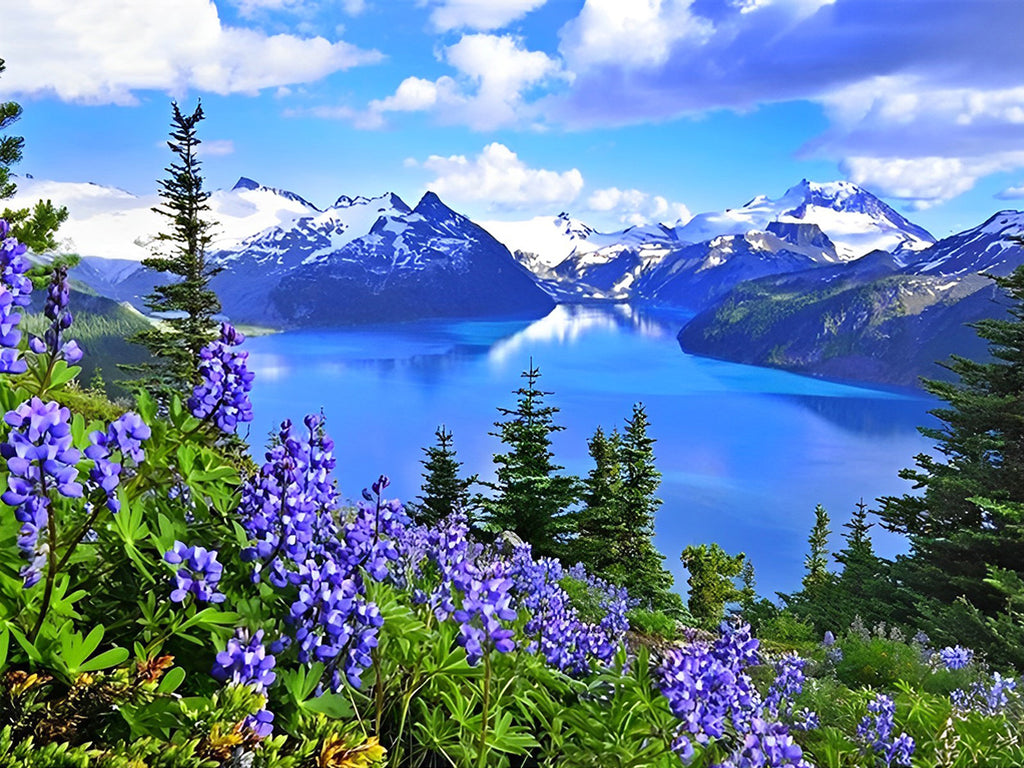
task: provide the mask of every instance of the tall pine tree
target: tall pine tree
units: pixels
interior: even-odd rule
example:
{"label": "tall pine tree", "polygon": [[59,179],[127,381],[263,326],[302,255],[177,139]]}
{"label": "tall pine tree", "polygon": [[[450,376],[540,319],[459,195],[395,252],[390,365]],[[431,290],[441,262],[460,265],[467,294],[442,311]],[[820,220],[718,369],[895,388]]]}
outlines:
{"label": "tall pine tree", "polygon": [[470,514],[470,497],[469,489],[476,481],[476,476],[465,478],[460,477],[461,462],[457,460],[452,441],[453,434],[442,425],[434,432],[437,440],[436,445],[423,449],[427,457],[421,461],[424,468],[422,488],[418,503],[408,505],[408,509],[415,522],[428,525],[433,525],[456,512]]}
{"label": "tall pine tree", "polygon": [[991,360],[978,362],[954,355],[945,367],[957,376],[955,381],[925,381],[925,389],[948,405],[930,412],[941,422],[941,426],[920,428],[921,433],[936,442],[937,452],[916,456],[916,468],[902,470],[900,477],[912,481],[921,494],[884,497],[879,514],[886,528],[909,535],[911,554],[898,560],[895,572],[905,586],[923,598],[925,612],[941,620],[941,608],[962,597],[982,615],[994,616],[1006,605],[1006,595],[987,579],[991,567],[1024,577],[1024,540],[1021,516],[1024,505],[1024,316],[1024,266],[1009,275],[992,277],[1009,297],[1008,317],[983,320],[973,324],[978,335],[987,341]]}
{"label": "tall pine tree", "polygon": [[624,583],[631,595],[643,605],[662,610],[673,610],[682,607],[681,598],[671,591],[674,579],[664,566],[664,557],[654,545],[655,516],[663,501],[655,496],[661,481],[661,473],[656,469],[653,447],[656,441],[648,433],[649,423],[643,403],[635,403],[621,440],[620,460],[623,471],[622,493],[620,503],[624,533],[620,549],[620,564],[625,576]]}
{"label": "tall pine tree", "polygon": [[551,442],[552,434],[564,428],[553,422],[558,408],[545,404],[544,398],[553,393],[540,390],[537,384],[541,372],[530,361],[530,368],[521,375],[527,382],[514,393],[519,397],[515,409],[498,408],[504,418],[494,424],[498,431],[491,434],[499,438],[507,451],[493,456],[496,469],[494,482],[482,483],[495,495],[478,499],[487,529],[495,533],[510,531],[532,545],[535,555],[560,557],[565,554],[569,536],[576,531],[575,516],[570,509],[579,497],[579,480],[575,477],[558,473],[563,468],[554,463]]}
{"label": "tall pine tree", "polygon": [[809,552],[805,559],[805,574],[802,581],[802,585],[805,593],[811,593],[822,588],[831,581],[832,575],[828,569],[828,538],[831,532],[829,528],[830,520],[827,512],[823,506],[819,504],[815,509],[815,522],[808,538]]}
{"label": "tall pine tree", "polygon": [[158,234],[155,255],[142,261],[144,267],[172,276],[172,282],[158,286],[147,297],[147,306],[156,313],[166,313],[162,326],[148,329],[136,335],[133,340],[146,346],[162,364],[155,370],[150,370],[155,385],[167,385],[180,390],[188,388],[194,380],[200,349],[216,336],[216,324],[212,318],[222,308],[215,293],[209,286],[210,280],[222,270],[210,264],[207,257],[213,223],[207,218],[209,193],[204,191],[197,150],[200,142],[196,134],[196,125],[205,117],[200,103],[191,115],[183,115],[177,103],[172,103],[171,138],[167,143],[176,159],[165,169],[168,176],[159,182],[162,204],[152,210],[168,218],[170,230]]}
{"label": "tall pine tree", "polygon": [[620,436],[616,429],[608,436],[599,426],[588,443],[589,454],[594,464],[587,477],[583,479],[581,500],[583,505],[577,516],[577,535],[571,546],[570,560],[584,563],[592,573],[618,582],[622,574],[615,574],[614,568],[618,559],[616,555],[617,545],[624,537],[620,510],[622,483],[622,469],[619,456]]}

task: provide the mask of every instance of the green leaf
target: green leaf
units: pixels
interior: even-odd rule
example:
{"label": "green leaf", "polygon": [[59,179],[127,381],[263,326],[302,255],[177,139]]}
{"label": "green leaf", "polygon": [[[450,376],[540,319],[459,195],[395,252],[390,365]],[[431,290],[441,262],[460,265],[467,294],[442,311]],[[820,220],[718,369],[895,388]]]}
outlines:
{"label": "green leaf", "polygon": [[78,670],[82,672],[91,672],[114,667],[119,665],[129,658],[129,652],[126,648],[115,647],[101,653],[93,657],[80,666]]}
{"label": "green leaf", "polygon": [[180,667],[174,667],[167,672],[159,683],[157,690],[161,693],[173,693],[181,684],[184,680],[186,676],[185,670]]}
{"label": "green leaf", "polygon": [[340,694],[332,693],[325,693],[320,696],[301,702],[303,708],[312,712],[323,714],[334,719],[350,719],[354,714],[350,704],[346,698]]}

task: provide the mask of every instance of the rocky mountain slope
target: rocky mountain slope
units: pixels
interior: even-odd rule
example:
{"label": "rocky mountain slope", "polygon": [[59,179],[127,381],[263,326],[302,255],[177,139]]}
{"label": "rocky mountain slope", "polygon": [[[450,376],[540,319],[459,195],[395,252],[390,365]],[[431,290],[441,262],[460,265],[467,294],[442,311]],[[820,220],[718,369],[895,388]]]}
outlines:
{"label": "rocky mountain slope", "polygon": [[981,225],[938,242],[904,264],[905,253],[876,252],[850,263],[761,278],[738,286],[680,330],[679,341],[684,351],[743,362],[784,368],[804,373],[903,385],[916,385],[920,376],[942,378],[946,371],[936,363],[955,353],[974,358],[984,358],[987,349],[967,324],[988,317],[1004,316],[1006,299],[985,273],[1005,275],[1024,262],[1024,245],[1012,238],[1024,234],[1024,213],[1003,210]]}

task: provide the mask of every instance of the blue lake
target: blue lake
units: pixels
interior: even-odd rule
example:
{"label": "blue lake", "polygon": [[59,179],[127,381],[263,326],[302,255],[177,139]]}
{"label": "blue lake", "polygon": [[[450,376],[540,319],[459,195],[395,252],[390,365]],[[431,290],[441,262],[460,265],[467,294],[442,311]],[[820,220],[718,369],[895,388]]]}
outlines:
{"label": "blue lake", "polygon": [[[822,503],[832,515],[833,550],[841,547],[840,532],[856,502],[910,490],[896,473],[931,445],[916,432],[935,403],[916,391],[870,389],[688,355],[680,351],[675,336],[687,317],[676,313],[618,307],[559,307],[542,320],[440,320],[287,333],[250,339],[246,345],[257,377],[253,394],[255,418],[249,438],[255,450],[285,416],[299,422],[305,413],[323,409],[337,446],[338,478],[343,494],[353,499],[382,472],[392,478],[391,494],[404,499],[419,495],[422,448],[433,443],[436,426],[447,425],[466,472],[492,477],[491,457],[501,446],[490,434],[500,406],[513,408],[521,374],[533,358],[563,430],[554,436],[555,455],[567,470],[584,476],[590,467],[586,441],[599,424],[607,430],[623,424],[636,401],[645,403],[663,482],[656,541],[683,592],[686,574],[677,558],[687,544],[717,541],[729,552],[745,551],[754,563],[760,594],[797,589],[815,504]],[[876,548],[889,556],[903,549],[902,541],[875,528]]]}

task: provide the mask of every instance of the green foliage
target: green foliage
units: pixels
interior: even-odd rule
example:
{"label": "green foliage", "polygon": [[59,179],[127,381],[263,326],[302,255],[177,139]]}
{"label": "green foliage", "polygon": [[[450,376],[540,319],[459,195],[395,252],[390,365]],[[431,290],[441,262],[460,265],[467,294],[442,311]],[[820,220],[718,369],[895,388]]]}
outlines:
{"label": "green foliage", "polygon": [[903,642],[876,636],[864,638],[851,632],[839,644],[844,658],[836,664],[836,675],[840,681],[852,688],[865,686],[890,690],[897,682],[918,682],[926,672],[919,650]]}
{"label": "green foliage", "polygon": [[407,510],[417,523],[432,525],[457,512],[469,514],[470,510],[471,495],[468,490],[477,480],[476,475],[466,478],[460,478],[459,473],[462,463],[457,461],[456,454],[452,444],[452,433],[441,424],[434,433],[438,441],[435,446],[423,449],[427,459],[421,461],[424,467],[422,493],[419,504],[407,504]]}
{"label": "green foliage", "polygon": [[677,640],[680,634],[679,630],[680,622],[675,618],[661,611],[646,610],[637,608],[629,612],[628,617],[631,630],[643,635],[651,636],[665,640]]}
{"label": "green foliage", "polygon": [[162,205],[153,210],[169,219],[170,231],[157,235],[157,252],[142,262],[147,268],[178,278],[168,284],[157,286],[147,298],[147,306],[155,312],[167,313],[162,326],[150,327],[135,334],[134,340],[163,362],[162,366],[145,366],[153,385],[168,385],[180,392],[193,382],[200,350],[216,335],[215,314],[220,311],[220,302],[209,286],[210,280],[222,270],[208,263],[207,249],[212,241],[212,223],[203,216],[208,210],[209,193],[204,191],[197,151],[200,142],[196,134],[196,126],[205,117],[200,103],[191,115],[184,115],[175,101],[172,105],[171,140],[167,142],[176,159],[165,169],[168,176],[159,182]]}
{"label": "green foliage", "polygon": [[[899,473],[923,493],[882,499],[881,517],[886,528],[908,535],[913,552],[898,563],[900,580],[923,600],[920,616],[933,615],[962,596],[985,617],[994,618],[1005,608],[1006,597],[987,580],[989,567],[1024,574],[1024,541],[1020,514],[1024,500],[1024,402],[1019,395],[1024,389],[1024,268],[1018,268],[1009,276],[992,278],[1006,293],[1010,302],[1008,318],[983,320],[973,325],[979,336],[988,342],[992,361],[980,362],[954,356],[945,366],[958,378],[953,382],[925,381],[925,388],[947,405],[932,411],[942,426],[921,428],[922,434],[936,442],[937,451],[916,456],[916,467]],[[981,503],[981,498],[996,502],[1000,507]]]}
{"label": "green foliage", "polygon": [[819,504],[815,509],[815,521],[808,539],[810,550],[805,559],[805,573],[802,583],[805,592],[812,593],[828,584],[832,577],[828,569],[828,538],[831,532],[829,528],[830,519],[824,507]]}
{"label": "green foliage", "polygon": [[495,494],[493,498],[479,497],[477,502],[482,510],[485,527],[493,533],[510,531],[532,545],[536,556],[559,556],[564,552],[568,536],[576,530],[576,521],[570,509],[579,496],[579,481],[575,476],[559,474],[561,467],[554,463],[550,435],[563,429],[552,420],[559,409],[544,403],[544,397],[553,393],[541,391],[536,384],[541,374],[531,361],[529,369],[521,374],[527,383],[517,390],[518,400],[516,409],[498,408],[504,419],[495,423],[498,431],[492,434],[500,439],[508,452],[494,455],[496,480],[482,484]]}
{"label": "green foliage", "polygon": [[582,562],[595,574],[626,587],[631,597],[647,608],[681,614],[682,602],[678,594],[672,591],[673,579],[664,566],[664,557],[653,544],[655,515],[662,502],[655,496],[661,476],[655,465],[653,449],[655,439],[648,435],[649,424],[643,404],[636,403],[621,435],[616,429],[608,437],[599,426],[587,446],[595,465],[584,482],[583,507],[578,516],[578,533],[571,546],[572,557]]}
{"label": "green foliage", "polygon": [[738,601],[741,595],[732,580],[741,574],[745,558],[743,553],[731,557],[716,542],[709,545],[689,546],[682,552],[681,559],[690,574],[688,581],[690,589],[689,610],[692,615],[703,627],[715,627],[724,617],[726,603]]}

